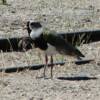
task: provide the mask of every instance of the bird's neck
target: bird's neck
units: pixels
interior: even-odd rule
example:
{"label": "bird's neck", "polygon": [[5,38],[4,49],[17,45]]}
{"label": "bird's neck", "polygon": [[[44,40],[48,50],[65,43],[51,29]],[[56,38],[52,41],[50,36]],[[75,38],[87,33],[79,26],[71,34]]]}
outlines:
{"label": "bird's neck", "polygon": [[48,46],[47,43],[47,42],[44,38],[43,34],[41,34],[41,35],[33,40],[36,48],[39,48],[43,50],[46,50]]}
{"label": "bird's neck", "polygon": [[43,32],[43,28],[38,28],[40,29],[32,29],[32,31],[30,33],[30,37],[33,39],[40,37],[40,36]]}

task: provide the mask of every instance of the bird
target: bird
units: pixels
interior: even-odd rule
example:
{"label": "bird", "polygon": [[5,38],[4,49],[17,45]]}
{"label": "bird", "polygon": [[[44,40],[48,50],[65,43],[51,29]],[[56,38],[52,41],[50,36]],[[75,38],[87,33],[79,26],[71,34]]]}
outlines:
{"label": "bird", "polygon": [[37,21],[28,21],[27,24],[27,29],[29,37],[31,37],[32,41],[33,40],[35,47],[40,49],[40,50],[44,51],[45,59],[45,63],[43,76],[44,78],[46,77],[45,70],[46,72],[46,68],[48,65],[48,56],[50,56],[51,68],[51,76],[49,77],[53,78],[53,56],[58,53],[59,54],[72,56],[78,58],[85,57],[76,47],[69,43],[64,40],[65,39],[60,36],[56,34],[55,35],[55,31],[48,31],[48,29],[43,27],[41,23]]}

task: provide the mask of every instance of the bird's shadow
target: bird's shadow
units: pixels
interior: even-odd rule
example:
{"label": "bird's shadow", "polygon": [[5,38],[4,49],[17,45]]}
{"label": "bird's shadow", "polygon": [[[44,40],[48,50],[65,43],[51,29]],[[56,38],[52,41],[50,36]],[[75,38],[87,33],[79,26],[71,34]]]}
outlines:
{"label": "bird's shadow", "polygon": [[75,81],[79,81],[84,80],[82,81],[90,80],[94,80],[99,79],[97,77],[93,77],[83,76],[78,76],[74,77],[59,77],[56,79],[63,80]]}

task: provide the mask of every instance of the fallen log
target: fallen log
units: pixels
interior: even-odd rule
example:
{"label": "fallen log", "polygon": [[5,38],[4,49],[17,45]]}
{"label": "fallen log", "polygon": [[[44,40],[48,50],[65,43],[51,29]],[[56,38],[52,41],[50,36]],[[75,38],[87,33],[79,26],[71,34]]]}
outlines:
{"label": "fallen log", "polygon": [[67,41],[74,45],[86,44],[94,42],[96,42],[100,41],[100,30],[89,30],[87,31],[79,31],[75,32],[63,33],[59,33],[59,35],[62,35],[65,40],[66,38],[66,42]]}
{"label": "fallen log", "polygon": [[[62,33],[58,33],[58,35],[62,36],[65,40],[69,42],[73,45],[80,45],[82,43],[83,44],[87,44],[88,43],[100,41],[100,30],[90,30],[88,31],[84,31],[74,32]],[[29,42],[27,46],[30,45],[31,42],[30,42],[32,40],[28,37],[19,37],[21,38],[17,37],[13,37],[15,38],[4,38],[0,39],[0,51],[5,52],[14,52],[14,51],[18,52],[22,52],[23,50],[23,48],[19,48],[18,46],[19,42],[20,41],[25,38],[26,38],[28,42]],[[32,46],[28,46],[30,47],[27,49],[32,49]]]}
{"label": "fallen log", "polygon": [[[19,71],[17,72],[22,71],[26,69],[32,70],[36,70],[40,69],[46,65],[44,64],[34,64],[32,65],[26,65],[14,67],[6,67],[0,68],[0,72],[6,72],[7,73],[16,72]],[[92,59],[88,59],[90,60],[80,60],[72,62],[73,63],[78,64],[76,65],[86,64],[91,62],[95,60]],[[65,64],[65,63],[69,63],[65,61],[66,62],[56,62],[52,64],[55,65],[61,65],[61,66]],[[51,64],[48,64],[48,66],[51,66]]]}
{"label": "fallen log", "polygon": [[[29,37],[19,37],[21,38],[17,37],[13,37],[15,38],[4,38],[0,39],[0,51],[5,52],[14,52],[14,51],[18,52],[22,52],[23,50],[23,48],[21,48],[18,46],[20,41],[24,39],[28,39],[26,40],[30,43],[27,45],[31,44],[30,40],[32,39]],[[32,45],[31,47],[28,49],[32,49]]]}

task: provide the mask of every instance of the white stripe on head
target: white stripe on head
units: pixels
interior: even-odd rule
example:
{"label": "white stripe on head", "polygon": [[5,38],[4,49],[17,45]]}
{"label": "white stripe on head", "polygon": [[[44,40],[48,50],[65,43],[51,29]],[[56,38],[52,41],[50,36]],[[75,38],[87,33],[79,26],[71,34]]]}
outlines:
{"label": "white stripe on head", "polygon": [[41,35],[43,31],[43,27],[36,29],[32,29],[31,34],[30,32],[30,37],[33,39],[37,38]]}

